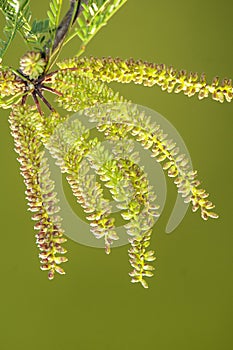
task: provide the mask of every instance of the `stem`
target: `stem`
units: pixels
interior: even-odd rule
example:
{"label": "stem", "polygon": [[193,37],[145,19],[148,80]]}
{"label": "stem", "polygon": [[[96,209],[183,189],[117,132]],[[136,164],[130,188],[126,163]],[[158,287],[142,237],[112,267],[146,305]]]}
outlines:
{"label": "stem", "polygon": [[41,90],[36,90],[36,93],[46,105],[52,112],[56,111],[54,109],[48,101],[42,94],[40,91]]}
{"label": "stem", "polygon": [[30,80],[26,77],[19,71],[11,68],[11,70],[16,76],[20,78],[24,81],[26,82],[30,82]]}
{"label": "stem", "polygon": [[63,46],[65,37],[78,16],[80,8],[81,0],[70,0],[70,7],[57,29],[55,37],[51,55],[49,58],[49,60],[46,71],[47,71],[53,66],[57,59]]}
{"label": "stem", "polygon": [[22,98],[21,104],[24,105],[26,102],[28,96],[26,93]]}
{"label": "stem", "polygon": [[43,115],[40,104],[39,103],[38,99],[36,95],[36,92],[34,91],[33,90],[32,95],[33,99],[36,105],[38,111],[40,115]]}
{"label": "stem", "polygon": [[59,96],[63,96],[61,95],[63,94],[58,91],[52,88],[42,85],[41,84],[40,89],[49,91],[50,92]]}

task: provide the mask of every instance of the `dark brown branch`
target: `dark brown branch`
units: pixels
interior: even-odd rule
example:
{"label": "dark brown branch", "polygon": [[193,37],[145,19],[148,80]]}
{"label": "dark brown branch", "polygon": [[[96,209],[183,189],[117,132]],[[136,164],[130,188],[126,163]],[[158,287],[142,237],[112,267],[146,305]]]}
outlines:
{"label": "dark brown branch", "polygon": [[[71,26],[73,25],[77,18],[80,12],[81,4],[81,0],[70,0],[70,7],[66,14],[59,25],[57,29],[55,38],[52,51],[53,53],[56,49],[64,39]],[[75,14],[74,12],[75,10]]]}
{"label": "dark brown branch", "polygon": [[38,99],[36,95],[36,92],[34,91],[33,90],[32,95],[33,99],[36,105],[38,111],[40,115],[43,115],[40,104],[39,103]]}
{"label": "dark brown branch", "polygon": [[26,102],[28,96],[26,93],[22,98],[21,104],[24,105]]}
{"label": "dark brown branch", "polygon": [[59,96],[63,96],[61,95],[63,94],[58,91],[52,88],[48,87],[44,85],[41,85],[40,88],[41,90],[45,90],[50,92]]}
{"label": "dark brown branch", "polygon": [[52,112],[55,112],[55,110],[48,101],[43,95],[40,91],[41,90],[35,90],[37,95],[41,98],[41,99]]}

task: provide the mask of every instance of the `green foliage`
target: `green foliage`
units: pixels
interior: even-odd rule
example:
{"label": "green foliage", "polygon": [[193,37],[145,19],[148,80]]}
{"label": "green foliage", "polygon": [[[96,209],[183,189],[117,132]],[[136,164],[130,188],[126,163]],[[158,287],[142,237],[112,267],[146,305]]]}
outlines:
{"label": "green foliage", "polygon": [[63,0],[51,0],[49,6],[50,4],[50,10],[47,11],[47,13],[49,20],[49,27],[50,25],[51,30],[55,31],[59,24],[60,14]]}
{"label": "green foliage", "polygon": [[45,20],[38,20],[40,21],[34,20],[32,24],[31,32],[36,35],[46,33],[50,32],[49,31],[49,23],[50,25],[49,19],[46,18]]}
{"label": "green foliage", "polygon": [[0,58],[3,57],[14,38],[17,32],[19,32],[26,39],[29,33],[31,28],[29,23],[31,16],[29,5],[29,0],[12,0],[8,1],[4,0],[0,0],[0,8],[4,15],[6,20],[6,24],[4,28],[4,34],[6,39],[0,41]]}
{"label": "green foliage", "polygon": [[[50,24],[49,19],[39,20],[34,20],[31,25],[31,12],[29,4],[30,0],[12,0],[8,1],[4,0],[0,0],[0,9],[3,13],[5,17],[6,23],[4,28],[5,40],[0,40],[0,57],[3,57],[5,53],[9,47],[15,36],[18,31],[25,41],[32,49],[41,51],[44,47],[49,38],[49,36],[52,32],[50,28]],[[56,27],[54,24],[53,28],[53,32],[55,32]]]}
{"label": "green foliage", "polygon": [[43,50],[44,47],[48,41],[50,34],[49,20],[46,18],[46,19],[37,21],[36,19],[32,22],[32,26],[31,30],[28,35],[27,40],[28,42],[34,50]]}
{"label": "green foliage", "polygon": [[50,3],[50,10],[47,11],[47,13],[49,20],[49,27],[51,32],[51,36],[50,41],[51,39],[50,47],[52,48],[53,46],[56,34],[56,30],[58,27],[60,19],[61,10],[63,1],[61,0],[51,0]]}
{"label": "green foliage", "polygon": [[73,34],[67,38],[66,43],[71,40],[74,36],[78,36],[82,42],[81,48],[78,52],[78,56],[84,51],[87,45],[99,31],[103,26],[105,26],[112,16],[125,4],[127,0],[94,0],[87,3],[89,4],[82,3],[83,10],[81,16],[77,19],[78,25],[75,29]]}
{"label": "green foliage", "polygon": [[[58,200],[51,177],[48,161],[44,156],[43,146],[47,148],[66,177],[74,196],[84,211],[92,233],[96,238],[104,240],[106,254],[110,253],[112,244],[118,239],[115,218],[111,216],[112,206],[105,194],[106,189],[120,211],[131,246],[128,251],[133,270],[130,274],[132,283],[139,283],[145,288],[149,287],[145,278],[153,276],[154,267],[149,264],[155,260],[154,251],[148,249],[153,228],[159,207],[156,202],[156,196],[143,166],[139,165],[139,155],[134,149],[134,141],[140,143],[143,148],[151,151],[151,156],[162,165],[164,171],[173,179],[178,191],[186,203],[191,203],[194,212],[200,209],[201,217],[205,220],[219,217],[211,210],[215,207],[208,199],[209,194],[201,188],[196,172],[190,166],[186,156],[181,154],[174,140],[169,139],[160,126],[152,122],[147,115],[110,88],[107,83],[113,82],[142,84],[149,87],[157,85],[164,91],[177,93],[182,91],[188,97],[198,94],[199,99],[210,96],[218,102],[232,101],[233,91],[231,79],[225,79],[220,83],[216,77],[210,85],[203,74],[199,79],[197,74],[184,71],[176,71],[173,67],[140,61],[105,58],[78,58],[93,37],[127,0],[97,0],[81,2],[74,0],[70,2],[70,7],[64,18],[60,21],[62,0],[51,0],[47,20],[36,20],[30,25],[31,15],[28,0],[0,0],[0,7],[6,18],[5,34],[6,40],[0,42],[0,58],[4,54],[18,31],[32,49],[21,58],[19,70],[0,66],[0,108],[11,108],[10,123],[21,172],[26,186],[26,196],[30,210],[33,214],[32,219],[36,221],[34,228],[38,231],[36,238],[42,270],[47,270],[49,279],[53,279],[56,271],[60,274],[66,273],[59,265],[68,259],[62,255],[67,252],[62,245],[66,241],[59,214]],[[59,63],[57,71],[49,72],[62,47],[77,35],[81,39],[82,45],[76,57]],[[79,120],[72,121],[56,111],[57,105],[68,111],[78,111],[82,110],[88,120],[96,124],[98,136],[92,139],[91,134]],[[56,104],[52,104],[43,96],[44,90],[56,94]],[[103,146],[101,136],[111,143],[111,152]],[[44,103],[50,111],[49,115],[43,111],[40,102]],[[28,101],[29,95],[33,98],[34,107]],[[106,112],[108,102],[111,108]],[[71,31],[77,20],[77,26]]]}

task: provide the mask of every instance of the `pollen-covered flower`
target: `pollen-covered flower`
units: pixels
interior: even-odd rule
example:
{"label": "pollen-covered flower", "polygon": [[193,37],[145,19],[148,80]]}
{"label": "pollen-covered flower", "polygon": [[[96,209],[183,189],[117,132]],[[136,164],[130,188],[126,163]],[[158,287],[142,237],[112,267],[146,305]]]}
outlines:
{"label": "pollen-covered flower", "polygon": [[31,79],[37,79],[44,71],[45,65],[46,67],[46,62],[44,58],[41,57],[41,53],[32,51],[29,51],[21,58],[20,63],[20,67],[21,71]]}

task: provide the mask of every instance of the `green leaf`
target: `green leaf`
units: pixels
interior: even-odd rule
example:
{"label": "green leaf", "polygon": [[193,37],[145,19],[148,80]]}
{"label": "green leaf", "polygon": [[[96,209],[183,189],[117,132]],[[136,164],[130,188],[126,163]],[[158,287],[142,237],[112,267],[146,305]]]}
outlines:
{"label": "green leaf", "polygon": [[46,20],[38,20],[40,21],[35,20],[33,21],[32,26],[31,33],[36,35],[39,34],[44,33],[48,33],[49,31],[49,19],[44,19]]}
{"label": "green leaf", "polygon": [[6,19],[6,23],[3,31],[5,36],[5,40],[0,40],[0,57],[3,57],[14,38],[17,32],[21,32],[20,33],[27,42],[29,34],[31,30],[30,20],[31,14],[29,4],[29,0],[12,0],[8,1],[4,0],[0,0],[0,9],[3,13]]}
{"label": "green leaf", "polygon": [[77,21],[78,25],[75,29],[73,33],[67,38],[65,44],[73,38],[73,37],[78,36],[82,42],[82,45],[77,55],[81,54],[85,48],[85,47],[92,39],[103,26],[105,26],[112,16],[125,4],[127,0],[94,0],[89,5],[82,3],[83,10],[80,16]]}
{"label": "green leaf", "polygon": [[51,33],[50,47],[52,48],[53,46],[56,34],[56,29],[58,28],[59,24],[60,17],[62,4],[63,1],[61,0],[51,0],[50,3],[50,10],[47,11],[47,13],[49,20],[49,26]]}
{"label": "green leaf", "polygon": [[58,27],[60,15],[61,8],[62,4],[62,0],[51,0],[50,3],[50,10],[47,11],[47,14],[49,18],[49,24],[51,29],[55,29]]}

